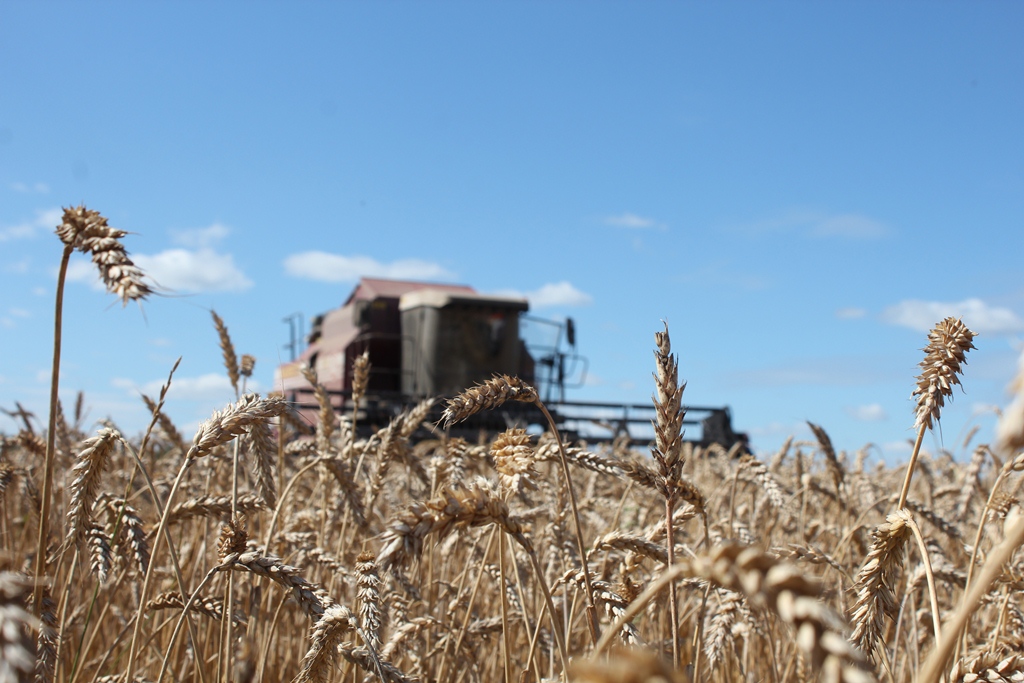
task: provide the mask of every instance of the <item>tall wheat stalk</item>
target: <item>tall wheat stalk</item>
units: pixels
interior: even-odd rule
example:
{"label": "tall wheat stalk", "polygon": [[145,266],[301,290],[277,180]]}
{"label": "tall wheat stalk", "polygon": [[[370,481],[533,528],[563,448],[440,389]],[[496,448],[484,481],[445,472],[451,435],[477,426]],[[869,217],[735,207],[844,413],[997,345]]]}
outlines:
{"label": "tall wheat stalk", "polygon": [[62,224],[56,228],[56,234],[64,245],[58,272],[55,301],[53,355],[51,367],[48,426],[35,567],[35,586],[33,596],[34,614],[40,615],[47,551],[57,422],[62,330],[63,293],[70,256],[75,249],[91,255],[109,292],[117,294],[125,305],[130,300],[142,300],[152,292],[143,279],[143,273],[133,264],[120,240],[127,232],[109,227],[106,218],[81,206],[64,209]]}

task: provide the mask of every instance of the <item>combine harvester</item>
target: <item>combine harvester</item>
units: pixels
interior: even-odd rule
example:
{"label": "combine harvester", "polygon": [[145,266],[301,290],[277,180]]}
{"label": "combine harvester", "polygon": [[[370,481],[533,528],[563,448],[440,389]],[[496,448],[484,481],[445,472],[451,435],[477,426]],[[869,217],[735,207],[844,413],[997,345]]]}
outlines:
{"label": "combine harvester", "polygon": [[[582,386],[587,368],[586,359],[577,353],[573,320],[562,322],[527,316],[528,302],[523,298],[479,294],[469,286],[363,278],[342,306],[312,318],[306,348],[295,358],[300,334],[292,317],[292,361],[278,367],[274,384],[303,412],[317,408],[311,387],[300,372],[303,365],[312,366],[338,411],[351,410],[353,361],[366,350],[371,364],[367,393],[361,402],[358,423],[367,429],[384,425],[404,408],[424,398],[448,398],[497,374],[515,375],[534,385],[562,431],[590,441],[604,441],[625,435],[638,442],[652,439],[653,404],[625,404],[566,400],[566,389]],[[732,430],[729,408],[687,406],[686,425],[700,428],[699,439],[687,431],[688,439],[706,446],[714,442],[728,448],[747,437]],[[539,411],[532,405],[512,402],[495,411],[484,411],[463,428],[501,430],[511,426],[546,425]],[[434,418],[439,418],[444,401],[437,401]]]}

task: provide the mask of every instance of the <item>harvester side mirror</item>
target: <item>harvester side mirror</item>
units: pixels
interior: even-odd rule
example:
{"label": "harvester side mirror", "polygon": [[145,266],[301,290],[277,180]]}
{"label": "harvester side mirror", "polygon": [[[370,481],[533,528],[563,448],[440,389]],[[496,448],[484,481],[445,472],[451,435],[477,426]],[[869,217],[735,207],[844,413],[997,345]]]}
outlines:
{"label": "harvester side mirror", "polygon": [[576,343],[575,334],[575,327],[573,319],[571,317],[566,319],[566,333],[567,341],[570,347],[575,347]]}

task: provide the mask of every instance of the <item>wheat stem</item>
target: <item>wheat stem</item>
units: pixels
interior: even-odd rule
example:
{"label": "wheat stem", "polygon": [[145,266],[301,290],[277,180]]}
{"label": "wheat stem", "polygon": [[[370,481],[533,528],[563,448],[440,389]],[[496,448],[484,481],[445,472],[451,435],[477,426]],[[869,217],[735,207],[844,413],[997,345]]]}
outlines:
{"label": "wheat stem", "polygon": [[593,589],[586,561],[587,554],[582,534],[582,529],[576,496],[573,485],[564,446],[556,425],[549,411],[539,398],[535,398],[533,402],[542,412],[546,419],[558,445],[561,467],[569,497],[573,520],[578,552],[581,559],[586,591],[588,624],[592,641],[596,644],[600,639],[600,632],[597,620]]}
{"label": "wheat stem", "polygon": [[911,515],[907,520],[907,525],[913,533],[917,542],[926,574],[935,640],[936,644],[941,641],[941,627],[939,614],[939,609],[933,571],[927,547],[919,527]]}
{"label": "wheat stem", "polygon": [[215,574],[231,567],[231,563],[225,562],[212,567],[187,600],[184,605],[167,644],[165,652],[158,675],[154,683],[160,683],[162,680],[168,666],[170,655],[181,629],[183,622],[187,619],[190,609],[202,591]]}
{"label": "wheat stem", "polygon": [[903,484],[896,508],[898,510],[905,507],[908,496],[913,474],[919,455],[923,439],[927,428],[926,424],[922,423],[919,427],[915,442],[907,467]]}
{"label": "wheat stem", "polygon": [[915,683],[935,683],[941,676],[947,661],[954,648],[954,643],[959,639],[961,630],[966,626],[974,610],[991,585],[1003,571],[1003,565],[1010,560],[1015,551],[1024,541],[1024,515],[1020,515],[1009,531],[1005,538],[989,555],[976,582],[965,595],[963,602],[951,619],[947,621],[947,627],[944,635],[927,659]]}
{"label": "wheat stem", "polygon": [[62,308],[64,287],[69,260],[73,250],[72,245],[65,245],[58,272],[55,304],[53,357],[52,361],[48,428],[44,463],[43,484],[36,551],[33,596],[33,612],[37,617],[41,615],[42,602],[43,578],[46,563],[49,528],[49,521],[52,492],[53,464],[55,449],[56,428],[62,335]]}

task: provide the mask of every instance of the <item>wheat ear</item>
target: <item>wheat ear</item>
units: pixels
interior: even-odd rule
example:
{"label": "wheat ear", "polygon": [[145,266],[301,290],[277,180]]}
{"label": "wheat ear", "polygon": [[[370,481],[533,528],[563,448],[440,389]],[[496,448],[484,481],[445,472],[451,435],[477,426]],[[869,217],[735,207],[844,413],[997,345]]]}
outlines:
{"label": "wheat ear", "polygon": [[225,323],[215,311],[211,309],[210,313],[214,323],[218,336],[219,345],[222,351],[224,366],[235,393],[236,398],[239,394],[239,384],[240,378],[239,365],[234,346]]}
{"label": "wheat ear", "polygon": [[379,652],[382,646],[380,635],[385,620],[381,592],[382,583],[378,570],[374,555],[368,552],[362,552],[356,557],[355,568],[357,575],[359,614],[359,623],[369,641],[369,645]]}
{"label": "wheat ear", "polygon": [[442,414],[441,422],[445,428],[464,420],[481,411],[494,409],[510,401],[534,403],[538,400],[538,394],[534,388],[519,378],[501,375],[470,388],[449,400]]}
{"label": "wheat ear", "polygon": [[127,235],[126,231],[110,227],[103,215],[81,206],[65,209],[62,224],[55,229],[57,235],[65,245],[86,254],[90,254],[108,291],[118,295],[126,305],[129,300],[143,299],[153,292],[143,281],[144,274],[133,264],[120,240]]}
{"label": "wheat ear", "polygon": [[301,370],[304,377],[312,386],[319,406],[319,419],[316,430],[317,440],[317,447],[321,456],[327,457],[331,449],[331,437],[334,431],[335,415],[332,402],[326,390],[318,381],[315,368],[308,366],[303,366]]}
{"label": "wheat ear", "polygon": [[1024,656],[1015,654],[1007,657],[997,656],[991,653],[985,652],[968,661],[958,660],[951,673],[949,679],[953,683],[1017,683],[1024,679]]}
{"label": "wheat ear", "polygon": [[65,542],[67,547],[74,545],[82,547],[93,521],[92,509],[97,497],[100,478],[106,468],[115,445],[119,442],[121,435],[113,429],[105,428],[99,431],[98,435],[87,440],[83,444],[72,472],[75,478],[69,486],[71,496],[66,515],[68,529]]}
{"label": "wheat ear", "polygon": [[893,615],[898,608],[894,591],[903,563],[905,544],[912,532],[908,524],[910,513],[905,509],[889,515],[884,523],[879,525],[873,533],[874,540],[870,551],[856,578],[857,599],[852,611],[854,629],[851,640],[861,651],[873,656],[879,646],[879,639],[883,631],[885,614]]}
{"label": "wheat ear", "polygon": [[922,371],[917,380],[917,385],[911,395],[917,399],[915,423],[918,433],[908,465],[897,508],[902,508],[906,500],[925,431],[938,421],[945,398],[952,396],[952,387],[960,383],[958,376],[965,361],[965,354],[971,349],[975,348],[972,342],[976,334],[969,329],[958,319],[947,317],[936,325],[928,334],[929,342],[925,349],[925,357],[920,364]]}
{"label": "wheat ear", "polygon": [[333,604],[326,608],[324,613],[311,628],[310,636],[311,644],[301,663],[301,669],[293,683],[327,683],[334,662],[337,656],[337,648],[341,643],[342,636],[349,630],[357,630],[357,618],[348,608],[341,605]]}

